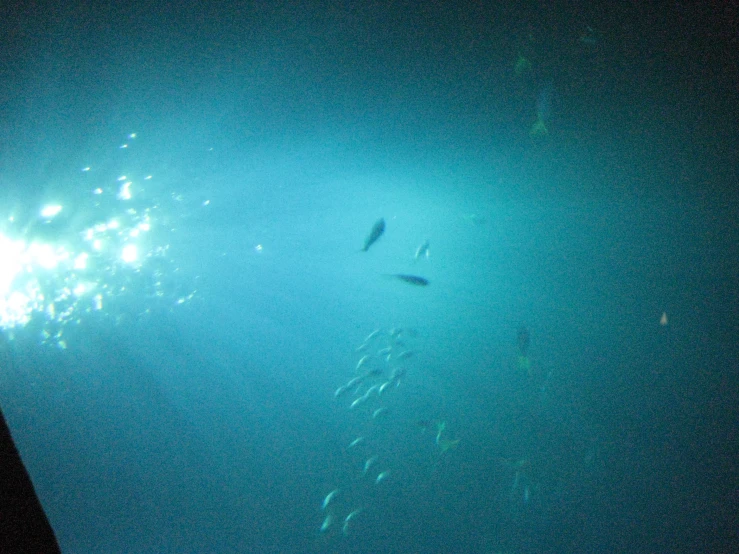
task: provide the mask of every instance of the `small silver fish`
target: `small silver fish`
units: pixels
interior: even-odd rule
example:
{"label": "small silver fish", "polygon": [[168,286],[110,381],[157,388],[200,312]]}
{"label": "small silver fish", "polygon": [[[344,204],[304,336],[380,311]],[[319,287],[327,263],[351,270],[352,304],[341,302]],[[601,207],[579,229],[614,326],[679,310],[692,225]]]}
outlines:
{"label": "small silver fish", "polygon": [[398,360],[404,360],[414,356],[415,352],[411,350],[405,350],[397,355],[396,358]]}
{"label": "small silver fish", "polygon": [[357,406],[365,402],[368,398],[365,394],[355,399],[350,406],[349,409],[353,409]]}
{"label": "small silver fish", "polygon": [[363,471],[364,474],[368,473],[367,472],[377,459],[377,456],[372,456],[372,457],[368,459],[365,463]]}
{"label": "small silver fish", "polygon": [[331,525],[333,522],[333,517],[330,513],[324,520],[323,524],[321,526],[320,530],[322,533],[328,530],[328,529]]}
{"label": "small silver fish", "polygon": [[353,511],[347,515],[344,521],[348,522],[358,515],[362,512],[362,508],[358,508]]}
{"label": "small silver fish", "polygon": [[373,339],[379,335],[382,331],[382,330],[378,328],[374,330],[364,339],[364,343],[368,343]]}
{"label": "small silver fish", "polygon": [[348,448],[352,448],[360,443],[364,441],[364,437],[361,436],[356,438],[348,445]]}
{"label": "small silver fish", "polygon": [[324,499],[322,504],[322,508],[324,511],[334,497],[339,493],[339,489],[335,489],[328,493],[327,495]]}
{"label": "small silver fish", "polygon": [[381,472],[377,477],[375,482],[378,484],[384,480],[391,474],[391,473],[390,469],[385,471]]}
{"label": "small silver fish", "polygon": [[382,407],[377,409],[373,412],[372,418],[375,419],[387,411],[387,409],[386,407]]}
{"label": "small silver fish", "polygon": [[416,262],[419,258],[424,257],[428,259],[430,255],[430,251],[429,248],[430,244],[428,238],[422,244],[417,247],[414,258]]}

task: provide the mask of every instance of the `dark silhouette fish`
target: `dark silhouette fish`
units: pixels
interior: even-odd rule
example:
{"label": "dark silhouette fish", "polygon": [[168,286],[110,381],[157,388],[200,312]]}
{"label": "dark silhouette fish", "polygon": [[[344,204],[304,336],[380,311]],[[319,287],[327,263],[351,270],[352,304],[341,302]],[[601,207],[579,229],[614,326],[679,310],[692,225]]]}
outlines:
{"label": "dark silhouette fish", "polygon": [[385,222],[384,218],[380,218],[374,225],[371,230],[365,241],[364,245],[361,251],[366,253],[370,247],[381,237],[385,230]]}
{"label": "dark silhouette fish", "polygon": [[429,281],[422,277],[413,275],[403,274],[389,274],[388,277],[392,277],[410,284],[417,286],[425,286],[429,285]]}

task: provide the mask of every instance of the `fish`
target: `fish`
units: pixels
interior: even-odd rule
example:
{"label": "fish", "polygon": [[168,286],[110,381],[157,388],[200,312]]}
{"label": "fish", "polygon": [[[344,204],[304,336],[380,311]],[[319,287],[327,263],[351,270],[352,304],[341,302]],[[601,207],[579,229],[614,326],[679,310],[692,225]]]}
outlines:
{"label": "fish", "polygon": [[384,369],[377,367],[379,368],[374,368],[370,370],[365,374],[364,375],[365,378],[382,376],[383,370]]}
{"label": "fish", "polygon": [[387,408],[386,407],[382,407],[375,410],[372,415],[372,418],[375,419],[387,411]]}
{"label": "fish", "polygon": [[350,388],[361,383],[363,381],[364,377],[365,376],[358,376],[353,378],[348,382],[346,383],[345,387]]}
{"label": "fish", "polygon": [[344,523],[342,527],[342,533],[347,537],[349,533],[349,524],[351,520],[362,512],[362,508],[358,508],[349,513],[344,520]]}
{"label": "fish", "polygon": [[366,237],[364,245],[361,251],[366,253],[372,245],[381,237],[385,230],[385,222],[384,218],[380,218],[373,226],[368,236]]}
{"label": "fish", "polygon": [[322,504],[322,508],[324,511],[334,497],[339,493],[339,489],[335,489],[328,493],[327,495],[324,499]]}
{"label": "fish", "polygon": [[414,261],[417,261],[419,258],[424,257],[428,259],[430,255],[429,245],[430,246],[428,238],[426,241],[417,247],[414,257]]}
{"label": "fish", "polygon": [[349,409],[353,409],[364,402],[369,398],[366,394],[355,399],[351,404]]}
{"label": "fish", "polygon": [[335,398],[339,398],[349,391],[352,387],[356,385],[361,384],[365,377],[366,376],[359,376],[352,379],[344,385],[337,388],[334,394]]}
{"label": "fish", "polygon": [[351,521],[351,520],[362,512],[362,508],[359,508],[354,510],[349,514],[347,515],[344,521],[347,522]]}
{"label": "fish", "polygon": [[371,359],[371,355],[364,355],[358,362],[355,370],[357,371],[366,363]]}
{"label": "fish", "polygon": [[396,360],[404,360],[414,356],[415,352],[412,350],[406,350],[396,355]]}
{"label": "fish", "polygon": [[414,275],[404,274],[387,274],[386,276],[395,278],[404,282],[417,286],[428,286],[430,283],[426,278]]}
{"label": "fish", "polygon": [[348,448],[352,448],[360,443],[364,441],[364,437],[361,436],[356,438],[348,445]]}
{"label": "fish", "polygon": [[439,447],[442,453],[452,449],[456,448],[460,441],[460,439],[456,439],[452,440],[450,439],[442,438],[442,434],[446,428],[446,424],[443,420],[437,423],[437,428],[436,443]]}
{"label": "fish", "polygon": [[364,344],[368,343],[382,332],[382,330],[378,328],[373,331],[364,339]]}
{"label": "fish", "polygon": [[389,476],[391,472],[388,470],[381,472],[377,477],[375,481],[377,483],[379,483],[384,480]]}
{"label": "fish", "polygon": [[441,421],[437,423],[437,429],[436,444],[439,445],[441,440],[441,436],[446,427],[446,425],[445,421]]}
{"label": "fish", "polygon": [[368,473],[367,472],[377,459],[377,456],[372,456],[372,457],[368,459],[365,463],[363,471],[364,474]]}
{"label": "fish", "polygon": [[456,439],[452,440],[443,438],[436,442],[437,443],[442,453],[443,453],[456,448],[460,441],[460,439]]}
{"label": "fish", "polygon": [[390,380],[396,382],[400,380],[407,373],[406,368],[402,367],[396,367],[393,371]]}
{"label": "fish", "polygon": [[333,517],[330,513],[324,520],[323,524],[321,526],[320,530],[322,533],[328,530],[328,529],[331,525],[333,522]]}

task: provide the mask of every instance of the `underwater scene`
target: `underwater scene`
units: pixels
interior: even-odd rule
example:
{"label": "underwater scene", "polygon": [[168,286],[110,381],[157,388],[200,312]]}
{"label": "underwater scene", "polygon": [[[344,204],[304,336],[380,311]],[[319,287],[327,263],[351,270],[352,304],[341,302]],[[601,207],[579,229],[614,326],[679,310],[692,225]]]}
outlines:
{"label": "underwater scene", "polygon": [[0,406],[63,553],[421,553],[732,552],[739,548],[739,406],[736,402],[739,368],[739,199],[736,162],[737,53],[724,47],[725,32],[698,7],[519,3],[442,4],[326,1],[218,5],[61,7],[30,13],[21,8],[6,18],[0,163]]}

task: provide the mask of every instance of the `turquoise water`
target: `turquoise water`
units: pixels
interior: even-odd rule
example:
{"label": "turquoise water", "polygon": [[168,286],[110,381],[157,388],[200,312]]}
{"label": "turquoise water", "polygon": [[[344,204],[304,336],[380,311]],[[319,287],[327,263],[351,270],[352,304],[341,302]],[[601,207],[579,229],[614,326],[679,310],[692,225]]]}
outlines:
{"label": "turquoise water", "polygon": [[[102,23],[114,15],[93,12],[91,33],[72,9],[40,48],[13,36],[25,55],[5,87],[12,101],[3,125],[3,235],[6,261],[22,250],[27,257],[4,282],[0,403],[64,552],[634,552],[727,551],[737,499],[732,439],[735,434],[737,233],[733,129],[724,117],[732,88],[706,79],[707,94],[680,83],[687,74],[703,83],[704,44],[696,39],[688,57],[676,56],[671,36],[651,32],[662,18],[627,12],[628,28],[602,21],[592,42],[577,39],[587,29],[569,12],[472,8],[451,19],[441,8],[328,5],[306,13],[286,5],[212,13],[205,24],[194,6],[168,20],[132,11],[130,35],[111,35]],[[530,136],[542,87],[551,92],[546,136]],[[365,239],[379,217],[387,222],[382,236],[364,253]],[[31,253],[34,242],[55,248],[53,264]],[[513,69],[518,55],[530,58],[530,69],[519,75]],[[27,319],[9,310],[21,291]],[[39,216],[42,206],[63,205],[57,216]],[[423,277],[428,286],[391,277],[398,274]],[[531,338],[524,352],[517,337],[523,327]],[[684,15],[670,12],[676,33]]]}

